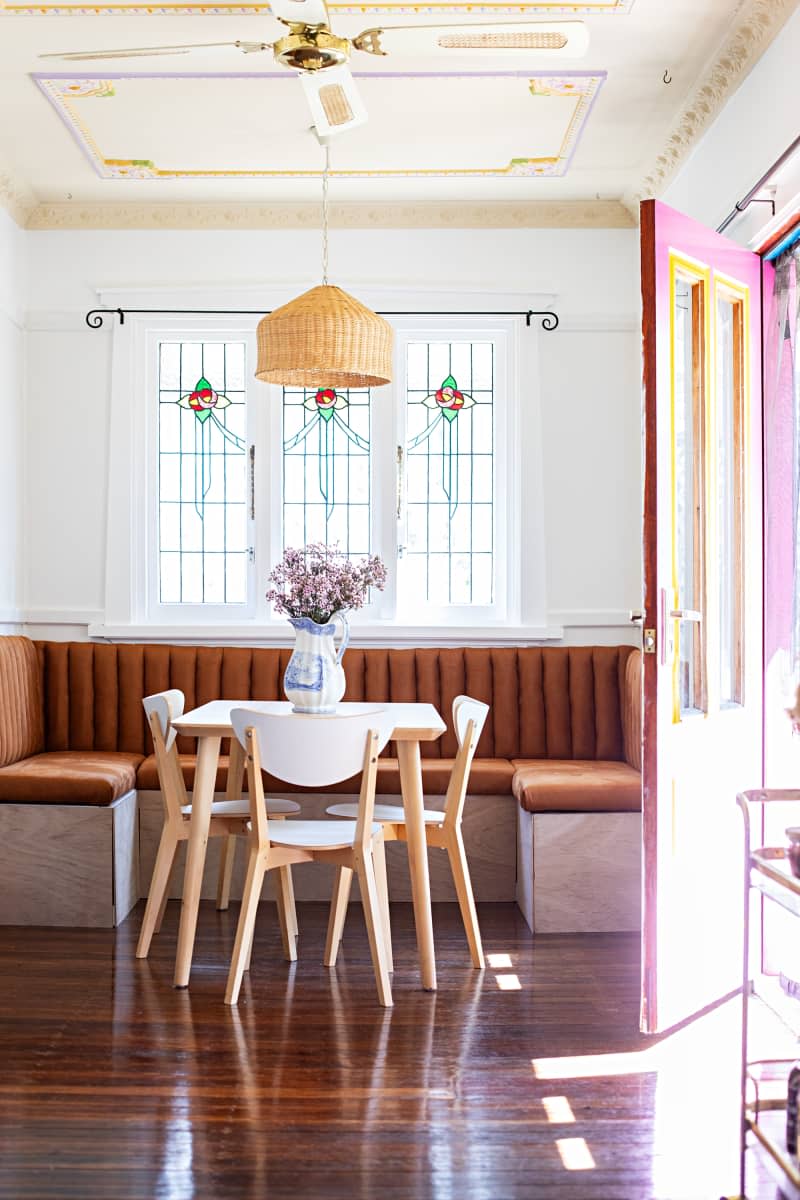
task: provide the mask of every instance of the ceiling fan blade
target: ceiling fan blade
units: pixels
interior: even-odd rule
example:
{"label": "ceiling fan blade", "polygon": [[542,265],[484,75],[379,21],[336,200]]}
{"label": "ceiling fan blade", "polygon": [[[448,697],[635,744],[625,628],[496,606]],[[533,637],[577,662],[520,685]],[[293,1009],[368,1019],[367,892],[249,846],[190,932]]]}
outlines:
{"label": "ceiling fan blade", "polygon": [[286,24],[324,25],[329,26],[329,17],[325,0],[270,0],[270,7],[273,15]]}
{"label": "ceiling fan blade", "polygon": [[315,72],[301,72],[299,77],[307,99],[317,133],[320,139],[344,132],[366,122],[367,113],[349,68],[343,65]]}
{"label": "ceiling fan blade", "polygon": [[386,26],[367,29],[351,40],[355,48],[372,54],[445,55],[453,57],[477,54],[481,57],[499,55],[527,56],[540,55],[547,58],[576,58],[586,54],[589,43],[588,27],[581,21],[547,22],[524,21],[520,22],[488,22],[409,26]]}
{"label": "ceiling fan blade", "polygon": [[39,58],[48,59],[53,58],[70,61],[84,61],[164,55],[186,54],[193,51],[238,48],[248,52],[255,50],[271,49],[270,44],[227,42],[225,43],[210,43],[175,45],[155,47],[142,47],[122,48],[98,51],[83,51],[40,54]]}

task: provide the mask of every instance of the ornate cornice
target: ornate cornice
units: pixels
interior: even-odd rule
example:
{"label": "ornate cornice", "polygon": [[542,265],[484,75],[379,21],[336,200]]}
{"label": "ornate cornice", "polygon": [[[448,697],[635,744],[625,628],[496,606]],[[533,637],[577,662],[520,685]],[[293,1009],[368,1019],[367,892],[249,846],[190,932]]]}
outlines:
{"label": "ornate cornice", "polygon": [[[635,222],[620,201],[575,201],[553,202],[519,202],[382,204],[354,203],[335,204],[331,206],[330,225],[340,228],[630,228]],[[38,204],[26,221],[27,228],[35,230],[80,229],[318,229],[321,221],[319,203],[255,205],[187,204],[83,204],[73,203]]]}
{"label": "ornate cornice", "polygon": [[639,200],[660,195],[679,166],[757,61],[763,54],[797,7],[798,0],[744,0],[725,41],[678,115],[663,146],[635,187],[627,191],[622,201],[638,218]]}
{"label": "ornate cornice", "polygon": [[7,210],[17,224],[24,227],[28,222],[36,206],[35,198],[29,190],[0,168],[0,206]]}
{"label": "ornate cornice", "polygon": [[[355,0],[338,3],[334,1],[327,6],[332,16],[374,14],[431,16],[438,13],[450,16],[459,13],[524,16],[539,15],[551,17],[593,15],[625,15],[631,10],[636,0],[541,0],[531,3],[516,3],[512,0],[465,0],[455,4],[448,0],[376,0],[367,7]],[[0,0],[0,16],[82,16],[105,17],[119,15],[164,16],[272,15],[269,4],[256,0],[193,0],[166,0],[154,5],[151,0],[114,0],[101,6],[87,0]]]}

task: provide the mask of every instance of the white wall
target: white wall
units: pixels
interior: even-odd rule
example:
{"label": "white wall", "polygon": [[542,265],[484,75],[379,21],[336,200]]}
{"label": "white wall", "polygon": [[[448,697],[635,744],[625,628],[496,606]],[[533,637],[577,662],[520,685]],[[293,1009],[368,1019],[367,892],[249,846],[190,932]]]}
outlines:
{"label": "white wall", "polygon": [[[800,12],[799,8],[728,102],[661,197],[669,205],[715,229],[798,135],[797,106],[797,65],[800,58]],[[743,244],[765,222],[770,212],[768,206],[754,205],[728,228],[727,234]]]}
{"label": "white wall", "polygon": [[[638,349],[638,237],[634,230],[332,231],[331,279],[361,294],[374,287],[464,289],[464,308],[494,308],[492,292],[552,293],[562,324],[556,333],[538,333],[541,368],[549,623],[598,628],[568,630],[568,641],[616,641],[631,635],[625,616],[641,599],[640,395]],[[97,304],[97,287],[215,287],[286,283],[286,298],[319,279],[320,236],[299,231],[59,232],[28,232],[30,271],[28,327],[28,446],[25,517],[26,605],[33,634],[44,637],[52,624],[67,636],[81,636],[80,625],[66,630],[66,622],[99,619],[103,604],[106,479],[111,334],[86,330],[82,315]]]}
{"label": "white wall", "polygon": [[24,234],[5,211],[0,207],[0,381],[0,529],[0,633],[14,631],[21,602],[21,510],[23,467],[23,427],[24,393],[23,384],[24,350],[23,317],[25,306],[25,287]]}

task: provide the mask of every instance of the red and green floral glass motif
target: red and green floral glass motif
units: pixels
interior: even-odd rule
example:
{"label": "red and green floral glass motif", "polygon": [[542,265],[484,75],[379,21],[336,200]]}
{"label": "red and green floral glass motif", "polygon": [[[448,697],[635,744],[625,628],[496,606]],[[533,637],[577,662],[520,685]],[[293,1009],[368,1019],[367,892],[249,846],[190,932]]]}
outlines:
{"label": "red and green floral glass motif", "polygon": [[226,396],[215,391],[205,377],[201,377],[197,382],[193,391],[182,396],[177,403],[184,409],[191,409],[202,425],[211,417],[214,410],[218,411],[229,406],[231,402]]}
{"label": "red and green floral glass motif", "polygon": [[460,412],[473,406],[475,402],[472,396],[459,390],[455,378],[450,374],[442,383],[441,387],[432,394],[428,395],[422,403],[427,408],[438,411],[448,422],[452,423]]}
{"label": "red and green floral glass motif", "polygon": [[335,472],[336,465],[335,442],[337,435],[344,436],[353,446],[368,453],[370,448],[369,441],[360,435],[343,420],[341,414],[349,408],[349,398],[329,387],[320,388],[306,397],[302,406],[312,415],[305,423],[298,433],[284,442],[284,452],[291,451],[309,436],[315,427],[318,432],[319,489],[326,506],[326,516],[331,517],[335,500],[336,481]]}
{"label": "red and green floral glass motif", "polygon": [[441,428],[442,436],[441,464],[442,468],[441,487],[448,500],[450,519],[454,515],[458,505],[458,424],[456,420],[459,414],[473,407],[476,403],[473,397],[459,388],[455,378],[451,373],[443,381],[440,387],[422,401],[423,406],[437,413],[422,432],[408,442],[407,449],[412,450],[431,437],[435,430]]}
{"label": "red and green floral glass motif", "polygon": [[213,428],[237,452],[244,453],[246,444],[221,422],[217,414],[232,405],[230,399],[222,393],[216,391],[205,377],[201,375],[192,391],[181,396],[176,403],[183,409],[192,412],[196,419],[194,423],[195,439],[195,509],[202,521],[204,514],[205,499],[212,485],[212,468],[213,464],[211,432]]}
{"label": "red and green floral glass motif", "polygon": [[314,395],[308,397],[304,402],[304,407],[311,412],[316,412],[320,418],[329,423],[337,410],[342,410],[348,408],[348,400],[331,388],[319,388]]}

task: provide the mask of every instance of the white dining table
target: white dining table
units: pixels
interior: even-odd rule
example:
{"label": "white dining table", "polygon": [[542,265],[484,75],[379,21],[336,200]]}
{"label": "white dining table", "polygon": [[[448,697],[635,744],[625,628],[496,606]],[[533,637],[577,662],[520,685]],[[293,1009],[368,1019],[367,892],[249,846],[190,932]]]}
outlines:
{"label": "white dining table", "polygon": [[[186,987],[189,983],[209,828],[218,766],[221,739],[232,738],[226,797],[241,796],[245,753],[232,731],[230,715],[232,709],[243,707],[262,712],[291,713],[291,703],[277,701],[217,700],[205,704],[175,719],[173,724],[178,733],[198,739],[198,747],[174,980],[174,987]],[[408,855],[422,988],[428,991],[437,989],[427,848],[424,824],[420,742],[437,740],[445,731],[445,723],[433,705],[426,703],[366,703],[346,702],[338,705],[336,711],[342,715],[379,709],[391,712],[394,720],[392,739],[396,742],[406,828]]]}

